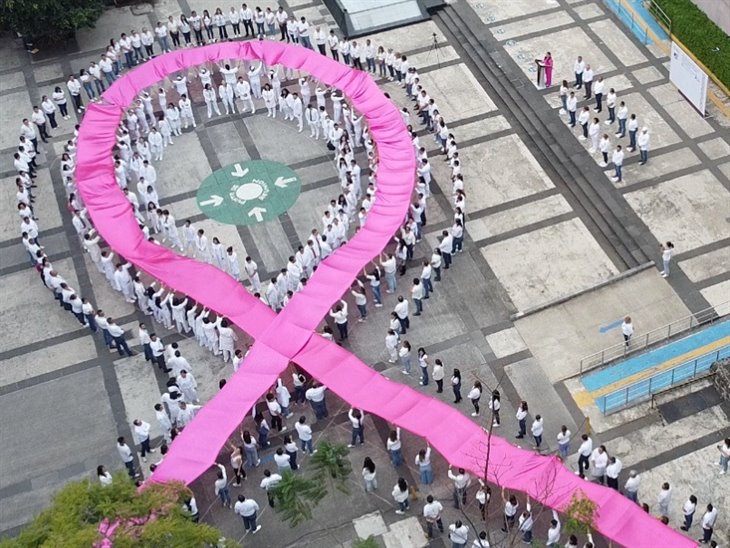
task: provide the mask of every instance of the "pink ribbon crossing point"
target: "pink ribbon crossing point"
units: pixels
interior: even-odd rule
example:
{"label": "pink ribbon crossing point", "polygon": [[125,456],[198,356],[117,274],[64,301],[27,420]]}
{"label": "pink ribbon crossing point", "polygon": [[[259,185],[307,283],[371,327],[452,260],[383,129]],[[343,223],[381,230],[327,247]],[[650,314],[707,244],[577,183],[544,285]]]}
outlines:
{"label": "pink ribbon crossing point", "polygon": [[[314,333],[317,326],[367,263],[384,249],[401,225],[411,201],[415,172],[415,157],[411,141],[398,109],[385,97],[367,73],[351,69],[308,49],[266,41],[224,43],[173,52],[150,60],[117,81],[103,95],[104,103],[89,105],[79,133],[76,174],[78,189],[98,232],[116,252],[148,274],[230,320],[256,340],[243,365],[173,442],[165,459],[150,478],[155,481],[179,480],[189,484],[211,467],[222,448],[250,410],[293,360],[349,404],[381,417],[424,438],[452,464],[481,476],[488,444],[490,455],[489,481],[509,489],[528,493],[533,499],[559,510],[566,507],[574,491],[580,489],[600,507],[595,525],[603,535],[625,546],[691,547],[697,544],[667,527],[614,490],[579,479],[557,459],[521,449],[494,435],[489,439],[483,428],[454,408],[381,375],[346,350]],[[346,244],[322,262],[303,290],[277,315],[227,274],[212,266],[176,254],[166,248],[146,241],[136,222],[132,208],[115,181],[112,157],[116,130],[126,108],[141,91],[173,73],[201,64],[226,59],[261,60],[268,65],[280,64],[305,71],[326,84],[341,89],[356,109],[364,114],[379,155],[376,198],[365,226]]]}

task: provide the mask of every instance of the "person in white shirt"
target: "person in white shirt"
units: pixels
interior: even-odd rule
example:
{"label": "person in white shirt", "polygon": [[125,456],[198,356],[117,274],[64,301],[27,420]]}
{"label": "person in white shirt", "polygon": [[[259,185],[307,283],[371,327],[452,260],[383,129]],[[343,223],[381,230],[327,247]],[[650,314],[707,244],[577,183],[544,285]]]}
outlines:
{"label": "person in white shirt", "polygon": [[128,357],[135,355],[130,349],[124,337],[124,330],[116,324],[112,318],[107,318],[107,325],[106,329],[116,346],[120,356],[124,356],[125,352]]}
{"label": "person in white shirt", "polygon": [[639,165],[645,165],[648,160],[648,153],[649,149],[650,137],[648,132],[648,128],[644,127],[641,132],[638,138],[638,144],[640,155],[640,161]]}
{"label": "person in white shirt", "polygon": [[717,518],[717,510],[712,504],[708,504],[702,518],[701,524],[703,532],[703,539],[698,539],[701,543],[705,544],[709,543],[713,534],[714,528]]}
{"label": "person in white shirt", "polygon": [[612,155],[612,163],[614,164],[615,174],[613,178],[612,176],[612,181],[618,183],[622,182],[622,169],[624,157],[624,153],[621,145],[617,145],[617,146]]}
{"label": "person in white shirt", "polygon": [[625,496],[634,502],[638,504],[638,492],[640,484],[640,477],[635,470],[630,470],[629,477],[625,483],[624,488],[624,492]]}
{"label": "person in white shirt", "polygon": [[140,452],[143,462],[146,462],[146,454],[155,452],[150,446],[150,424],[139,419],[135,419],[133,422],[133,431],[136,438],[141,447]]}
{"label": "person in white shirt", "polygon": [[328,413],[325,396],[326,387],[318,382],[315,382],[312,387],[305,391],[305,396],[307,400],[309,400],[314,411],[317,419],[320,420],[327,417]]}
{"label": "person in white shirt", "polygon": [[574,63],[575,85],[575,89],[580,89],[583,85],[583,74],[585,70],[586,66],[584,60],[583,62],[582,56],[578,56],[576,62]]}
{"label": "person in white shirt", "polygon": [[580,125],[582,130],[582,134],[578,138],[582,141],[588,139],[588,127],[590,116],[590,111],[589,107],[585,106],[581,111],[578,117],[578,122]]}
{"label": "person in white shirt", "polygon": [[602,112],[602,107],[603,93],[605,85],[604,81],[602,76],[599,76],[594,85],[593,89],[594,95],[595,93],[596,105],[594,111],[598,113]]}
{"label": "person in white shirt", "polygon": [[592,466],[592,477],[602,485],[605,483],[606,467],[607,469],[609,457],[605,447],[602,445],[592,451],[590,459]]}
{"label": "person in white shirt", "polygon": [[335,61],[339,61],[339,40],[336,35],[334,30],[330,30],[330,32],[327,38],[327,44],[329,47],[331,56]]}
{"label": "person in white shirt", "polygon": [[113,482],[113,478],[111,474],[107,471],[103,465],[99,465],[97,468],[97,476],[101,485],[104,486],[110,486]]}
{"label": "person in white shirt", "polygon": [[607,486],[614,489],[618,491],[619,489],[619,485],[618,478],[623,466],[621,461],[617,458],[613,456],[609,458],[609,463],[606,469],[606,480]]}
{"label": "person in white shirt", "polygon": [[531,427],[531,432],[535,441],[537,449],[539,450],[542,442],[542,436],[544,431],[543,420],[540,414],[536,415]]}
{"label": "person in white shirt", "polygon": [[454,483],[453,496],[454,508],[460,509],[462,505],[466,505],[468,487],[471,483],[471,478],[467,472],[462,468],[459,468],[455,475],[452,469],[449,465],[448,476]]}
{"label": "person in white shirt", "polygon": [[340,342],[348,338],[348,322],[347,318],[348,310],[348,305],[344,300],[340,300],[340,303],[335,306],[330,312],[329,314],[334,320],[339,332],[340,338]]}
{"label": "person in white shirt", "polygon": [[561,531],[561,524],[559,518],[559,514],[554,510],[552,510],[552,518],[550,522],[550,526],[548,530],[546,546],[548,547],[557,547],[559,546]]}
{"label": "person in white shirt", "polygon": [[31,115],[31,119],[38,129],[41,137],[44,143],[47,143],[49,138],[51,138],[47,131],[47,121],[46,117],[44,113],[38,106],[33,106],[33,112]]}
{"label": "person in white shirt", "polygon": [[692,524],[697,505],[697,499],[694,495],[690,495],[687,501],[683,505],[682,510],[684,518],[684,524],[679,528],[684,531],[688,531]]}
{"label": "person in white shirt", "polygon": [[671,501],[672,490],[669,483],[665,482],[662,486],[659,494],[657,498],[658,510],[660,517],[669,517],[669,505]]}
{"label": "person in white shirt", "polygon": [[620,138],[622,138],[625,136],[626,128],[626,124],[628,116],[628,109],[624,101],[621,101],[619,105],[619,109],[617,113],[618,129],[615,135]]}
{"label": "person in white shirt", "polygon": [[220,98],[223,103],[224,108],[227,116],[231,113],[235,114],[234,94],[234,90],[233,86],[229,85],[227,81],[223,80],[218,89],[218,93]]}
{"label": "person in white shirt", "polygon": [[255,36],[253,24],[253,11],[244,3],[240,12],[240,18],[243,23],[246,37]]}
{"label": "person in white shirt", "polygon": [[616,119],[615,112],[615,108],[617,97],[614,88],[610,88],[608,93],[606,97],[606,105],[608,110],[609,118],[603,123],[606,125],[611,125]]}
{"label": "person in white shirt", "polygon": [[74,74],[70,75],[66,84],[76,109],[80,114],[84,109],[83,102],[81,96],[81,83],[76,78]]}
{"label": "person in white shirt", "polygon": [[256,523],[257,512],[259,508],[258,504],[253,499],[245,497],[243,494],[239,494],[236,502],[234,506],[234,513],[241,516],[243,520],[246,532],[251,532],[255,534],[261,530],[262,526]]}
{"label": "person in white shirt", "polygon": [[326,55],[327,35],[324,30],[322,30],[320,26],[317,26],[315,30],[313,35],[314,41],[318,49],[318,50],[321,55]]}
{"label": "person in white shirt", "polygon": [[312,431],[310,426],[306,424],[306,416],[301,416],[295,426],[300,442],[302,451],[313,454],[318,450],[313,449],[312,438]]}
{"label": "person in white shirt", "polygon": [[588,128],[588,133],[591,141],[591,145],[589,151],[592,155],[598,150],[599,145],[599,141],[601,133],[601,129],[600,122],[598,118],[593,118],[592,122]]}
{"label": "person in white shirt", "polygon": [[561,431],[557,435],[557,440],[560,457],[565,461],[568,455],[570,447],[571,431],[565,425],[561,425]]}
{"label": "person in white shirt", "polygon": [[280,6],[279,7],[275,15],[275,18],[280,30],[281,36],[280,41],[290,41],[289,36],[287,30],[287,24],[289,17],[286,11]]}
{"label": "person in white shirt", "polygon": [[623,321],[621,327],[624,340],[625,346],[628,347],[634,332],[634,327],[630,316],[626,316]]}
{"label": "person in white shirt", "polygon": [[592,87],[593,83],[594,73],[589,64],[585,64],[585,69],[583,73],[583,82],[585,90],[585,99],[590,100],[592,96]]}
{"label": "person in white shirt", "polygon": [[273,474],[267,468],[264,472],[264,478],[261,480],[260,487],[266,491],[269,504],[270,507],[274,508],[274,497],[272,492],[275,487],[281,482],[282,476],[278,474]]}
{"label": "person in white shirt", "polygon": [[593,450],[593,443],[591,438],[586,433],[581,435],[582,442],[578,451],[579,458],[578,459],[578,464],[579,470],[575,473],[581,477],[584,477],[584,470],[588,469],[591,455]]}
{"label": "person in white shirt", "polygon": [[394,486],[392,492],[393,499],[398,503],[399,507],[395,514],[403,514],[410,508],[409,501],[409,490],[408,485],[404,478],[400,477]]}
{"label": "person in white shirt", "polygon": [[197,390],[197,382],[193,374],[183,369],[180,373],[176,380],[177,385],[180,389],[186,402],[195,403],[199,401]]}
{"label": "person in white shirt", "polygon": [[423,514],[427,527],[427,537],[432,540],[433,536],[433,530],[435,524],[442,534],[444,530],[441,514],[443,510],[443,507],[439,501],[436,501],[432,495],[428,495],[423,510]]}
{"label": "person in white shirt", "polygon": [[300,20],[296,25],[298,33],[299,41],[303,46],[309,49],[313,49],[309,34],[309,24],[306,20],[306,18],[302,16]]}
{"label": "person in white shirt", "polygon": [[231,501],[227,478],[226,469],[222,464],[216,463],[218,469],[217,474],[217,478],[214,483],[214,489],[215,495],[219,497],[224,507],[231,507]]}
{"label": "person in white shirt", "polygon": [[466,546],[468,539],[469,529],[467,525],[463,524],[461,520],[457,520],[449,526],[449,538],[452,544],[452,548],[461,548]]}
{"label": "person in white shirt", "polygon": [[117,440],[117,449],[121,459],[126,467],[129,475],[132,480],[140,475],[135,471],[134,458],[132,451],[126,443],[124,437],[120,436]]}

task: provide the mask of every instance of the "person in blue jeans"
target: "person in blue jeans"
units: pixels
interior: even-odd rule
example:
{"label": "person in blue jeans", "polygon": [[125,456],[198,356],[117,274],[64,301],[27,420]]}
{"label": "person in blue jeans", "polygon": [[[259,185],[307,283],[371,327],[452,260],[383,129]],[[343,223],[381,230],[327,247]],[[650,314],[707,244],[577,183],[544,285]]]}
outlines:
{"label": "person in blue jeans", "polygon": [[428,356],[424,348],[420,347],[417,352],[418,361],[421,372],[421,379],[419,383],[422,386],[426,386],[429,384],[428,363]]}
{"label": "person in blue jeans", "polygon": [[258,430],[259,436],[259,446],[263,449],[269,446],[268,436],[270,431],[268,424],[264,417],[261,413],[256,413],[254,420]]}
{"label": "person in blue jeans", "polygon": [[427,445],[426,449],[421,449],[415,459],[415,463],[419,470],[421,484],[426,485],[430,485],[433,481],[433,473],[430,459],[431,453],[431,449],[429,445]]}
{"label": "person in blue jeans", "polygon": [[399,427],[395,430],[390,432],[388,439],[386,443],[386,447],[389,453],[391,461],[394,467],[398,467],[403,462],[402,451],[402,447],[400,437],[400,429]]}
{"label": "person in blue jeans", "polygon": [[453,393],[455,398],[454,403],[458,403],[462,400],[461,391],[461,375],[460,370],[455,368],[451,380]]}
{"label": "person in blue jeans", "polygon": [[356,408],[351,408],[348,413],[348,416],[351,422],[352,428],[352,434],[351,443],[347,446],[351,448],[357,446],[357,440],[359,439],[361,444],[364,444],[364,426],[363,422],[365,414]]}
{"label": "person in blue jeans", "polygon": [[231,507],[231,501],[228,484],[227,483],[227,476],[225,468],[222,464],[216,464],[218,468],[217,478],[214,484],[215,489],[215,493],[220,499],[224,507]]}

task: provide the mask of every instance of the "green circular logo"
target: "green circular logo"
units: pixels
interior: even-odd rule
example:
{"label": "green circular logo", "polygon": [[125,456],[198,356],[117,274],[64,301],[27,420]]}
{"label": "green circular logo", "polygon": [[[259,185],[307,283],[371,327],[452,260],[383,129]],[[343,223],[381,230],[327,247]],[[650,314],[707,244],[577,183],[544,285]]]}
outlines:
{"label": "green circular logo", "polygon": [[206,216],[225,224],[242,225],[259,223],[274,219],[289,209],[295,202],[301,190],[301,181],[295,172],[287,166],[280,163],[266,160],[253,160],[228,165],[214,172],[203,180],[197,192],[197,205]]}

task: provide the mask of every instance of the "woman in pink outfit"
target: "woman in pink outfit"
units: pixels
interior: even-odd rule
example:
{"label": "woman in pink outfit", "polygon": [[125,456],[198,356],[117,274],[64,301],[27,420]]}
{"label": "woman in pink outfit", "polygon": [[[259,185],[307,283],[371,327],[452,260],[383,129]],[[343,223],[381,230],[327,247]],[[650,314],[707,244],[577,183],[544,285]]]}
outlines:
{"label": "woman in pink outfit", "polygon": [[553,65],[553,59],[548,51],[543,59],[543,63],[545,72],[545,84],[546,88],[551,86],[552,79]]}

